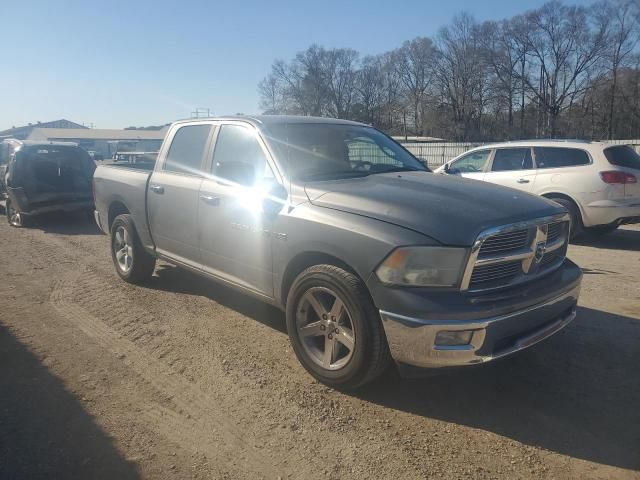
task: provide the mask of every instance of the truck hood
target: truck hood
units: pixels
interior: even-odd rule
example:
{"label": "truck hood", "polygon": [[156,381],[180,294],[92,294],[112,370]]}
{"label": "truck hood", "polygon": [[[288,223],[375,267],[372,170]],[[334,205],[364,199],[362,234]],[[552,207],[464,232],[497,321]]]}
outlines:
{"label": "truck hood", "polygon": [[452,176],[437,175],[426,172],[403,172],[371,175],[365,177],[309,183],[305,185],[305,191],[312,205],[329,208],[373,218],[410,229],[430,237],[445,245],[460,246],[471,246],[480,232],[489,228],[552,215],[564,212],[564,208],[546,199],[494,184]]}

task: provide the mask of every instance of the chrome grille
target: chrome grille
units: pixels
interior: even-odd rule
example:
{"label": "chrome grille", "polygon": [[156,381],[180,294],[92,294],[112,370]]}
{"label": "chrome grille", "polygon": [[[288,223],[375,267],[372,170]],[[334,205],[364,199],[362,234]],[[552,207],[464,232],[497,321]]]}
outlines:
{"label": "chrome grille", "polygon": [[554,241],[561,237],[565,233],[564,228],[567,222],[556,222],[548,225],[547,238],[547,242],[549,243]]}
{"label": "chrome grille", "polygon": [[471,277],[470,287],[482,286],[497,281],[504,281],[507,279],[511,279],[521,272],[521,261],[514,261],[505,263],[480,266],[475,268]]}
{"label": "chrome grille", "polygon": [[461,290],[480,291],[509,286],[536,278],[557,268],[565,257],[568,243],[569,219],[567,214],[556,215],[527,222],[490,229],[480,234],[472,249],[462,282]]}
{"label": "chrome grille", "polygon": [[558,249],[551,252],[546,253],[543,257],[539,264],[541,268],[546,267],[564,258],[565,255],[562,249]]}
{"label": "chrome grille", "polygon": [[480,257],[500,253],[505,253],[527,247],[528,242],[529,230],[527,229],[522,229],[520,230],[510,231],[487,238],[483,243],[480,249],[479,254]]}

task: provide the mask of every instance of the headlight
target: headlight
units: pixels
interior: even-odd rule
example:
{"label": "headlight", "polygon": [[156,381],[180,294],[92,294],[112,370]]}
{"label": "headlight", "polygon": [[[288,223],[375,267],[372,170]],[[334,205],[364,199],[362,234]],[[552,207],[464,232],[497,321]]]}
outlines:
{"label": "headlight", "polygon": [[463,266],[467,255],[467,250],[462,248],[438,247],[404,247],[394,250],[382,263],[376,270],[376,274],[381,281],[386,284],[421,287],[431,286],[442,287],[453,287],[458,285],[463,270]]}

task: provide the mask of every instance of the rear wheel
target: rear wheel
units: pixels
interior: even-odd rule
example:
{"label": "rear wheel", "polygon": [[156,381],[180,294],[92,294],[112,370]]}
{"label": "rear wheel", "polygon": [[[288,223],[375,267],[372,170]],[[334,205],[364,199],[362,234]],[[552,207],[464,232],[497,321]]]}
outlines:
{"label": "rear wheel", "polygon": [[576,204],[572,201],[565,198],[551,197],[550,199],[560,204],[566,208],[569,213],[571,225],[570,226],[570,239],[573,239],[583,233],[584,229],[581,214]]}
{"label": "rear wheel", "polygon": [[333,265],[317,265],[304,270],[295,280],[288,295],[287,306],[287,327],[291,343],[300,362],[316,379],[335,388],[354,389],[372,380],[385,371],[390,361],[390,356],[380,317],[363,282],[353,274]]}
{"label": "rear wheel", "polygon": [[131,217],[129,214],[118,215],[114,221],[111,228],[111,248],[112,258],[118,275],[124,280],[130,283],[140,283],[151,277],[155,268],[156,259],[145,250],[140,241]]}

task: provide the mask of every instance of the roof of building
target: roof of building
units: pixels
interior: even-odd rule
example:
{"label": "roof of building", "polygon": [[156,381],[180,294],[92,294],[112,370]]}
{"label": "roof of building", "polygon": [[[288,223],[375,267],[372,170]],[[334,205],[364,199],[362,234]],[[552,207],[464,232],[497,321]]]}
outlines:
{"label": "roof of building", "polygon": [[76,129],[54,128],[35,128],[29,136],[29,140],[43,141],[44,140],[103,140],[107,141],[112,140],[163,140],[167,130],[129,130],[107,129]]}
{"label": "roof of building", "polygon": [[17,127],[13,127],[2,131],[0,131],[0,138],[8,138],[28,135],[34,128],[54,128],[77,129],[88,129],[88,127],[79,124],[65,119],[56,120],[47,122],[39,122]]}

